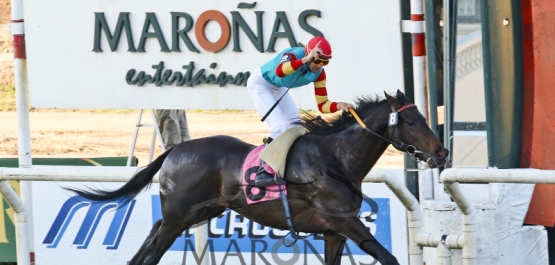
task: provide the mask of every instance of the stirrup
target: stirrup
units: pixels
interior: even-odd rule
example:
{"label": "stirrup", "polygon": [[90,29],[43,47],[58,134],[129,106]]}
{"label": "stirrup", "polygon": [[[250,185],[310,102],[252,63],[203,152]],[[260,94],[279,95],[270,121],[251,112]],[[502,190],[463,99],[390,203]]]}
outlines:
{"label": "stirrup", "polygon": [[285,180],[282,178],[277,176],[277,174],[272,175],[266,171],[261,166],[261,170],[258,171],[254,181],[254,186],[260,187],[264,187],[272,185],[281,185],[286,184]]}

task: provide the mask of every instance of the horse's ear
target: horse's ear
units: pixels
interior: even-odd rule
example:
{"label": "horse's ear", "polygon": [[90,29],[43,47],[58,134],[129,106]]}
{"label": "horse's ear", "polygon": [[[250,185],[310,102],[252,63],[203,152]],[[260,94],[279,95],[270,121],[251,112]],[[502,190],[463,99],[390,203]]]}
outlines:
{"label": "horse's ear", "polygon": [[[391,96],[384,91],[384,94],[388,102],[393,108],[398,109],[402,106],[398,99],[394,97]],[[400,92],[399,90],[398,92]]]}
{"label": "horse's ear", "polygon": [[412,102],[408,99],[404,93],[399,90],[397,90],[397,92],[396,97],[401,104],[402,105],[411,104]]}

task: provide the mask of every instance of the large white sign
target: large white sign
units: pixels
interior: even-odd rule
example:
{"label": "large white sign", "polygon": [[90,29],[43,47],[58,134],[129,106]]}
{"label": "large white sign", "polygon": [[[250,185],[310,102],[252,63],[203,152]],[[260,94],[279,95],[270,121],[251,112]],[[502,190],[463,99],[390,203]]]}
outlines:
{"label": "large white sign", "polygon": [[[121,207],[118,202],[104,203],[92,203],[61,190],[59,186],[85,187],[85,185],[99,187],[103,189],[115,189],[123,185],[111,183],[102,184],[96,183],[79,184],[71,183],[35,182],[33,189],[33,205],[36,263],[43,265],[53,265],[80,264],[84,265],[111,264],[124,264],[131,259],[144,241],[154,222],[161,218],[158,185],[154,184],[129,204]],[[283,245],[282,237],[289,232],[265,227],[251,221],[232,211],[226,211],[209,223],[209,248],[214,252],[200,257],[195,253],[194,229],[189,230],[178,238],[162,259],[160,264],[197,264],[202,259],[209,259],[212,264],[321,264],[324,258],[324,242],[322,237],[310,233],[290,248]],[[401,264],[408,264],[406,211],[402,204],[384,184],[364,183],[362,193],[369,197],[362,202],[360,216],[361,220],[381,244],[393,253]],[[376,264],[374,259],[360,250],[356,245],[349,241],[346,245],[342,259],[345,264]],[[403,176],[403,170],[395,170],[399,177]]]}
{"label": "large white sign", "polygon": [[[246,81],[251,72],[275,56],[284,48],[306,43],[312,36],[322,34],[331,42],[334,57],[326,68],[328,93],[331,100],[352,102],[356,96],[403,89],[400,19],[399,1],[361,1],[349,0],[339,1],[293,0],[248,2],[221,0],[190,0],[174,1],[120,0],[116,1],[102,0],[79,1],[69,0],[25,0],[24,4],[29,86],[32,106],[42,108],[159,108],[182,109],[254,109],[246,90]],[[317,109],[312,84],[290,91],[299,107],[306,110]]]}

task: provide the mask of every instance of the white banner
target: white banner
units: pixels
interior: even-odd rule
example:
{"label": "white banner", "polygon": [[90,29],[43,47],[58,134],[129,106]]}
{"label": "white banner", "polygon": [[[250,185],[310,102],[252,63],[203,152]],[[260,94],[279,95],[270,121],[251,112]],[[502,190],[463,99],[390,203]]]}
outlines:
{"label": "white banner", "polygon": [[[62,190],[59,186],[69,186],[83,188],[87,185],[107,189],[116,189],[123,184],[34,182],[33,201],[36,263],[43,265],[60,265],[79,264],[83,265],[112,264],[124,264],[131,259],[144,241],[154,222],[161,218],[158,185],[154,184],[129,204],[123,207],[117,203],[91,203],[86,200],[75,197]],[[322,236],[307,234],[291,248],[283,246],[282,237],[289,232],[265,227],[251,221],[232,211],[227,211],[209,223],[209,245],[214,251],[214,255],[207,254],[199,258],[191,249],[195,249],[194,229],[191,229],[178,238],[162,259],[160,264],[196,264],[201,259],[210,259],[210,264],[280,264],[284,262],[288,264],[321,264],[324,257],[324,242]],[[369,197],[363,201],[360,214],[361,220],[381,244],[393,253],[401,264],[408,264],[406,212],[402,204],[384,184],[364,183],[362,192]],[[349,240],[342,256],[344,264],[375,264],[372,257],[364,253]],[[395,170],[398,176],[402,178],[402,170]]]}
{"label": "white banner", "polygon": [[[28,74],[32,106],[42,108],[156,108],[179,109],[254,109],[246,90],[246,80],[252,72],[285,48],[306,43],[312,36],[322,34],[331,42],[334,57],[326,68],[328,93],[331,100],[351,102],[358,96],[403,89],[403,70],[402,63],[399,1],[318,1],[314,0],[300,1],[290,0],[253,2],[249,3],[225,0],[193,0],[171,1],[121,0],[117,1],[99,0],[82,1],[68,0],[25,0],[24,5]],[[290,90],[299,107],[306,110],[317,108],[312,85]]]}

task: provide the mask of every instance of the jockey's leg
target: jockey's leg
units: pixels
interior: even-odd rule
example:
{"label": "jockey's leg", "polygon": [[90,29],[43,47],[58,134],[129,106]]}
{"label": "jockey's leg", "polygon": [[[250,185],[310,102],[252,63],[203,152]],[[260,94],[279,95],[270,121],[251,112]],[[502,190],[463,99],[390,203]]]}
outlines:
{"label": "jockey's leg", "polygon": [[[286,94],[282,99],[278,105],[278,107],[283,115],[283,119],[288,123],[281,125],[286,127],[279,133],[281,133],[287,129],[296,126],[302,126],[301,119],[297,107],[294,102],[290,94]],[[269,165],[265,164],[262,164],[259,169],[255,178],[255,186],[263,187],[276,184],[282,184],[285,182],[279,177],[283,176],[275,176],[273,169],[269,168]],[[282,91],[285,92],[286,88],[282,88]]]}
{"label": "jockey's leg", "polygon": [[[247,83],[247,89],[253,101],[258,112],[263,117],[277,101],[286,90],[285,88],[275,86],[269,83],[261,77],[259,70],[253,72]],[[267,139],[274,139],[288,128],[288,123],[281,108],[281,104],[278,105],[267,117],[265,121],[270,128],[270,137]],[[274,176],[264,167],[269,167],[262,161],[255,178],[255,186],[263,187],[274,184],[272,180]],[[266,140],[265,144],[270,144]]]}
{"label": "jockey's leg", "polygon": [[[275,86],[264,80],[260,74],[260,70],[256,70],[249,78],[247,84],[247,90],[253,101],[258,112],[263,117],[277,101],[281,95],[285,92],[284,88]],[[265,121],[270,128],[270,137],[275,138],[287,129],[288,123],[282,112],[280,103],[268,116]]]}
{"label": "jockey's leg", "polygon": [[297,107],[289,93],[282,98],[282,99],[279,104],[279,108],[280,108],[283,114],[284,118],[287,122],[287,129],[296,126],[302,126],[301,118],[299,112],[298,107]]}
{"label": "jockey's leg", "polygon": [[[254,185],[259,187],[263,187],[275,184],[273,180],[275,172],[270,168],[268,164],[265,163],[265,161],[261,160],[261,163],[257,171],[255,178]],[[272,137],[267,137],[264,142],[266,146],[270,144],[271,143],[273,139]]]}

